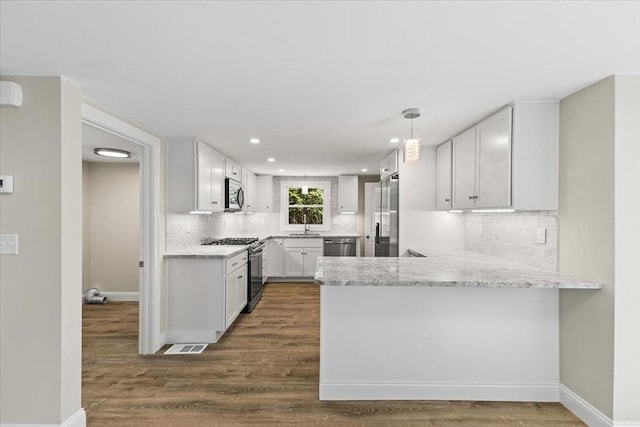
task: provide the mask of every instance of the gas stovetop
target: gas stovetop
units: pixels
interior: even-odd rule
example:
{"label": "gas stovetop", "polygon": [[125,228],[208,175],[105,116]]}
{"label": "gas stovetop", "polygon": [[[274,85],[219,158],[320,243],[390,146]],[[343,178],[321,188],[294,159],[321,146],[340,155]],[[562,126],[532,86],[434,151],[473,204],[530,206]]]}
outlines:
{"label": "gas stovetop", "polygon": [[202,243],[204,245],[249,245],[255,242],[259,241],[259,239],[254,237],[231,237],[229,238],[216,239],[208,238],[204,239]]}

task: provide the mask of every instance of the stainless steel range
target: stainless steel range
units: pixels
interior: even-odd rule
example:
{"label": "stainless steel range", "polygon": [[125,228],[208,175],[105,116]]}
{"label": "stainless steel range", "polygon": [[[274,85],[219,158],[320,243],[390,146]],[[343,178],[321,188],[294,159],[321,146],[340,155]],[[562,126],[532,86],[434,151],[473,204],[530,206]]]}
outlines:
{"label": "stainless steel range", "polygon": [[256,237],[241,238],[237,237],[230,237],[232,238],[214,239],[209,238],[203,240],[202,245],[232,245],[247,246],[249,259],[248,268],[250,275],[250,279],[248,282],[248,302],[243,312],[252,312],[262,295],[263,291],[263,283],[262,272],[264,244]]}

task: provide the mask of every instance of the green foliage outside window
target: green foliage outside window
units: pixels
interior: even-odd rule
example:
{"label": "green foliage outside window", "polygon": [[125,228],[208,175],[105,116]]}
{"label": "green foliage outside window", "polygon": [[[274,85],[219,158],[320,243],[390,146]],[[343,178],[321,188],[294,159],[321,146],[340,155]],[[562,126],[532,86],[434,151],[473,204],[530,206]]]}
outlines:
{"label": "green foliage outside window", "polygon": [[289,213],[289,225],[304,224],[304,216],[306,213],[306,223],[314,225],[323,225],[323,219],[324,193],[324,188],[309,187],[308,194],[304,195],[300,187],[291,187],[288,189]]}

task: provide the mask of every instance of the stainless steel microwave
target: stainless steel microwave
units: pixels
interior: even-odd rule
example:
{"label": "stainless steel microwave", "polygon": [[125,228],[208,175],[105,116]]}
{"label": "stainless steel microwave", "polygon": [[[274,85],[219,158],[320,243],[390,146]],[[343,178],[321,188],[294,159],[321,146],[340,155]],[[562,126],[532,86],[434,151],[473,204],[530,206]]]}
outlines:
{"label": "stainless steel microwave", "polygon": [[225,181],[225,211],[238,211],[242,209],[244,205],[244,192],[243,187],[241,183],[232,179],[226,178]]}

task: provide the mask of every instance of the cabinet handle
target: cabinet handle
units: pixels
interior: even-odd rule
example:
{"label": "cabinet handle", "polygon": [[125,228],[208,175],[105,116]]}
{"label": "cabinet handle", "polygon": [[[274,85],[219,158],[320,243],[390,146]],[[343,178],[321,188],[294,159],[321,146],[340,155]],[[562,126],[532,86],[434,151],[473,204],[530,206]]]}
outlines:
{"label": "cabinet handle", "polygon": [[385,172],[389,171],[389,168],[383,168],[383,172]]}
{"label": "cabinet handle", "polygon": [[215,201],[210,202],[213,204],[217,204],[219,202]]}
{"label": "cabinet handle", "polygon": [[468,196],[469,201],[470,200],[473,200],[478,199],[478,196],[472,195],[474,196]]}
{"label": "cabinet handle", "polygon": [[449,198],[445,198],[445,202],[449,202],[451,200]]}
{"label": "cabinet handle", "polygon": [[239,263],[235,262],[237,263],[232,263],[232,267],[237,265]]}
{"label": "cabinet handle", "polygon": [[243,275],[241,275],[236,278],[239,280],[243,278]]}

